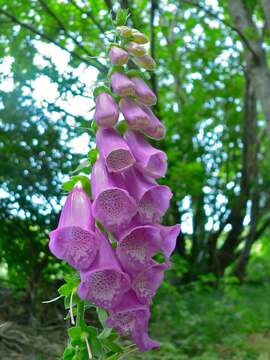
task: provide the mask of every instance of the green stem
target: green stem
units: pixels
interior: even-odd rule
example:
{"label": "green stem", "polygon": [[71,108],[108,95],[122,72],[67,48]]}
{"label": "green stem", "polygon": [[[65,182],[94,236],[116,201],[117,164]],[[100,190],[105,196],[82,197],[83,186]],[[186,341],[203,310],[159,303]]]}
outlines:
{"label": "green stem", "polygon": [[76,325],[79,326],[83,325],[84,321],[84,316],[85,306],[84,301],[79,301],[77,305],[77,310],[76,321]]}

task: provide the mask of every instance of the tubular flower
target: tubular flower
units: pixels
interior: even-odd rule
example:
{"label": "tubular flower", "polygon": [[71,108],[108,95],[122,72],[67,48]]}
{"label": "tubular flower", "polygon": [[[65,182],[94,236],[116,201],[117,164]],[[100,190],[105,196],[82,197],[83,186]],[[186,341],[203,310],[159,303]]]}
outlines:
{"label": "tubular flower", "polygon": [[114,92],[118,95],[122,97],[134,96],[135,94],[135,87],[133,83],[124,73],[120,72],[114,72],[111,76],[111,85]]}
{"label": "tubular flower", "polygon": [[136,166],[141,172],[145,174],[156,178],[165,176],[167,169],[167,158],[166,154],[162,151],[155,148],[151,145],[144,139],[143,135],[138,132],[132,131],[133,130],[128,130],[125,135],[125,138],[130,148],[131,149],[136,160]]}
{"label": "tubular flower", "polygon": [[113,98],[111,95],[104,92],[101,92],[96,98],[96,110],[95,108],[94,118],[97,124],[98,125],[106,128],[113,127],[116,123],[118,119],[119,115],[118,107]]}
{"label": "tubular flower", "polygon": [[140,106],[140,105],[133,100],[129,98],[125,98],[120,100],[120,109],[129,125],[130,128],[139,130],[141,129],[145,129],[150,127],[152,122],[149,116]]}
{"label": "tubular flower", "polygon": [[121,65],[119,66],[126,64],[128,61],[128,52],[121,48],[116,46],[112,46],[109,52],[109,56],[111,61],[114,65]]}
{"label": "tubular flower", "polygon": [[137,77],[136,77],[131,78],[131,79],[135,86],[135,91],[137,98],[138,96],[139,101],[148,106],[152,106],[156,104],[157,99],[155,94],[143,80]]}
{"label": "tubular flower", "polygon": [[135,201],[124,187],[124,185],[122,177],[116,174],[109,174],[104,163],[100,157],[93,166],[92,175],[92,192],[94,200],[93,205],[93,216],[102,223],[102,225],[106,227],[110,230],[118,229],[128,225],[131,219],[135,214],[137,210],[137,206]]}
{"label": "tubular flower", "polygon": [[104,159],[109,172],[120,172],[129,168],[135,163],[134,157],[129,147],[125,141],[115,129],[104,129],[100,128],[97,132],[96,137],[97,146],[99,150],[100,154]]}
{"label": "tubular flower", "polygon": [[153,261],[151,265],[135,276],[132,282],[132,288],[136,294],[138,298],[141,303],[149,305],[152,303],[152,299],[160,285],[164,277],[164,271],[169,267],[169,263],[163,263],[161,264]]}
{"label": "tubular flower", "polygon": [[100,249],[95,260],[87,271],[81,271],[80,274],[81,281],[77,292],[81,299],[93,301],[97,306],[101,306],[107,310],[112,309],[122,298],[123,294],[129,290],[130,286],[130,280],[128,275],[122,271],[117,259],[111,246],[108,241],[100,230],[96,229],[97,236],[100,244]]}
{"label": "tubular flower", "polygon": [[122,335],[126,334],[130,334],[133,340],[138,346],[140,351],[144,352],[151,349],[155,348],[159,348],[159,343],[151,339],[148,335],[148,322],[150,318],[150,312],[149,307],[141,304],[138,299],[134,291],[130,291],[126,293],[121,302],[114,308],[109,317],[107,321],[108,326],[113,327]]}
{"label": "tubular flower", "polygon": [[142,107],[145,113],[149,116],[150,120],[150,126],[144,129],[143,130],[143,131],[145,134],[146,135],[157,140],[160,140],[164,138],[165,136],[166,131],[165,127],[161,122],[155,115],[151,109],[148,107],[144,106]]}
{"label": "tubular flower", "polygon": [[157,224],[151,225],[135,225],[137,221],[133,221],[134,226],[127,231],[123,232],[119,235],[119,243],[116,252],[119,259],[125,271],[133,274],[140,271],[152,264],[152,257],[159,252],[163,252],[167,261],[175,247],[176,239],[180,231],[179,225],[176,225],[168,227]]}
{"label": "tubular flower", "polygon": [[124,175],[128,190],[132,197],[137,201],[138,207],[138,211],[140,218],[143,223],[154,222],[159,221],[169,207],[169,203],[172,196],[171,191],[168,186],[163,185],[159,185],[151,178],[145,176],[136,170],[131,168],[130,170],[126,171]]}
{"label": "tubular flower", "polygon": [[77,186],[72,190],[68,196],[60,217],[58,227],[49,234],[50,239],[49,246],[51,252],[60,259],[64,260],[77,270],[83,270],[88,268],[95,258],[99,245],[94,232],[94,223],[91,208],[91,203],[89,198],[82,188]]}

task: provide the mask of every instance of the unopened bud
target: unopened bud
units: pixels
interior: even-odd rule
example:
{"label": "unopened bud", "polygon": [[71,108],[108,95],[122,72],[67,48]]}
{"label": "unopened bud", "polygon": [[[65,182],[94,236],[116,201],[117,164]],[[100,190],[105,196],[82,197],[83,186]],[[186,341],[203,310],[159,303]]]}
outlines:
{"label": "unopened bud", "polygon": [[154,70],[155,66],[156,68],[156,63],[154,59],[149,55],[146,54],[146,55],[140,57],[136,57],[134,60],[137,65],[142,67],[148,70]]}
{"label": "unopened bud", "polygon": [[129,42],[131,43],[128,43],[126,47],[129,53],[135,56],[140,56],[138,57],[145,55],[146,51],[144,47],[143,46],[138,44],[134,42]]}
{"label": "unopened bud", "polygon": [[132,35],[132,31],[129,27],[125,26],[119,26],[118,28],[117,26],[117,30],[119,34],[119,35],[126,38],[131,36]]}
{"label": "unopened bud", "polygon": [[145,44],[149,42],[148,37],[146,35],[135,29],[132,29],[132,37],[133,41],[134,41],[139,44]]}

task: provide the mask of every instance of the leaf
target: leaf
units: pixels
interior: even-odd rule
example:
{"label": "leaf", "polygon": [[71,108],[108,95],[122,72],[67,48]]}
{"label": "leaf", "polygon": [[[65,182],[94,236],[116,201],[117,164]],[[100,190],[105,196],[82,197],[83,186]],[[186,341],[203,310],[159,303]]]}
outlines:
{"label": "leaf", "polygon": [[77,168],[73,171],[71,172],[73,173],[77,173],[82,172],[86,174],[89,174],[91,170],[91,164],[88,159],[86,159],[82,161]]}
{"label": "leaf", "polygon": [[62,359],[65,360],[72,360],[72,359],[75,354],[75,350],[72,346],[68,346],[65,350],[63,354],[63,355]]}
{"label": "leaf", "polygon": [[61,286],[58,290],[59,294],[63,296],[69,296],[71,293],[73,288],[74,287],[69,285],[71,284],[65,284]]}
{"label": "leaf", "polygon": [[92,149],[88,152],[87,157],[88,155],[88,159],[91,165],[93,165],[96,161],[98,154],[98,150],[99,149],[96,148]]}
{"label": "leaf", "polygon": [[123,351],[122,347],[113,341],[109,339],[105,338],[107,339],[102,339],[102,344],[104,344],[104,346],[105,346],[110,350],[116,353],[118,353],[123,352]]}
{"label": "leaf", "polygon": [[110,328],[106,327],[106,329],[105,327],[99,335],[98,334],[98,339],[104,339],[110,336],[112,331],[112,328]]}
{"label": "leaf", "polygon": [[73,340],[75,340],[81,337],[82,333],[82,328],[79,326],[74,326],[76,327],[72,327],[68,329],[68,333],[69,337]]}
{"label": "leaf", "polygon": [[81,182],[83,188],[86,193],[90,196],[91,196],[91,185],[90,180],[87,176],[83,175],[75,175],[77,176],[72,176],[69,181],[65,182],[62,186],[62,189],[65,191],[71,191],[75,185],[79,182]]}
{"label": "leaf", "polygon": [[106,321],[108,317],[108,315],[106,311],[104,309],[97,307],[96,309],[98,316],[99,320],[103,327],[106,327]]}

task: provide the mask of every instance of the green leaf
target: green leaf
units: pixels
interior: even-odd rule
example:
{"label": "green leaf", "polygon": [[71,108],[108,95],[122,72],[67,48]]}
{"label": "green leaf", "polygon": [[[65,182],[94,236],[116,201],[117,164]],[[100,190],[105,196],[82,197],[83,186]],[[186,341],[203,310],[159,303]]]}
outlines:
{"label": "green leaf", "polygon": [[93,165],[96,161],[98,154],[98,150],[99,149],[96,148],[92,149],[88,152],[87,157],[88,155],[88,159],[91,165]]}
{"label": "green leaf", "polygon": [[90,180],[87,176],[83,175],[75,175],[77,176],[72,176],[69,181],[66,182],[62,185],[62,189],[65,191],[71,191],[75,185],[79,182],[81,183],[84,190],[90,197],[91,195],[91,185]]}
{"label": "green leaf", "polygon": [[104,309],[97,307],[96,309],[98,316],[99,320],[103,327],[106,327],[106,321],[108,317],[108,315],[106,311]]}
{"label": "green leaf", "polygon": [[110,328],[106,327],[106,329],[105,327],[99,335],[98,334],[98,339],[104,339],[110,336],[112,331],[112,328]]}
{"label": "green leaf", "polygon": [[82,334],[82,328],[79,326],[75,326],[68,329],[68,334],[69,336],[72,340],[80,338]]}
{"label": "green leaf", "polygon": [[69,285],[71,284],[65,284],[61,286],[58,290],[59,294],[65,296],[69,296],[71,293],[73,288],[74,287]]}
{"label": "green leaf", "polygon": [[94,98],[96,98],[100,93],[104,92],[110,94],[111,94],[111,92],[110,88],[104,85],[100,86],[99,86],[95,88],[93,92]]}
{"label": "green leaf", "polygon": [[75,354],[75,350],[72,346],[68,346],[65,350],[63,354],[63,355],[62,359],[65,360],[72,360],[72,359]]}
{"label": "green leaf", "polygon": [[88,159],[86,159],[82,161],[77,168],[73,171],[72,172],[72,173],[76,173],[83,172],[86,174],[89,174],[91,170],[91,164]]}
{"label": "green leaf", "polygon": [[122,347],[115,342],[107,338],[101,340],[103,345],[109,349],[110,350],[116,353],[118,353],[123,352],[123,351]]}
{"label": "green leaf", "polygon": [[116,18],[114,22],[113,22],[115,26],[121,26],[125,25],[126,22],[129,16],[129,10],[127,9],[121,9],[117,11]]}

